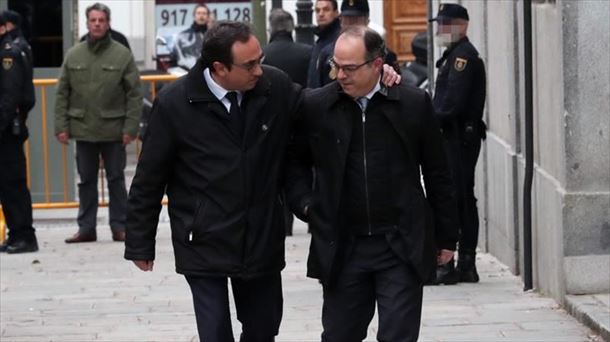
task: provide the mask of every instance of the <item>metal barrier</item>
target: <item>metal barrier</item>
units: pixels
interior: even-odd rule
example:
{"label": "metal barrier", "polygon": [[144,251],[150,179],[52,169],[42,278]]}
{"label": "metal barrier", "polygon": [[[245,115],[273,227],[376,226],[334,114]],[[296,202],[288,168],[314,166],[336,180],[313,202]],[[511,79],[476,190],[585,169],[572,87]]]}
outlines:
{"label": "metal barrier", "polygon": [[[79,208],[79,202],[68,201],[68,174],[67,145],[61,145],[61,151],[62,159],[61,163],[62,167],[63,197],[63,202],[51,202],[50,198],[49,155],[49,143],[47,131],[47,87],[57,85],[58,79],[34,79],[33,83],[35,87],[39,87],[41,91],[39,101],[41,107],[42,143],[43,165],[44,202],[32,204],[33,209],[56,209]],[[174,75],[144,75],[139,78],[144,83],[149,83],[151,99],[156,97],[157,82],[172,82],[178,78]],[[26,158],[26,168],[27,172],[26,177],[28,188],[31,186],[30,153],[30,146],[29,140],[25,142],[24,147]],[[106,199],[104,181],[104,169],[100,163],[101,198],[99,206],[108,206]],[[0,243],[6,239],[6,232],[7,230],[5,217],[2,210],[2,206],[0,204]],[[140,147],[139,139],[136,139],[134,145],[139,155]]]}

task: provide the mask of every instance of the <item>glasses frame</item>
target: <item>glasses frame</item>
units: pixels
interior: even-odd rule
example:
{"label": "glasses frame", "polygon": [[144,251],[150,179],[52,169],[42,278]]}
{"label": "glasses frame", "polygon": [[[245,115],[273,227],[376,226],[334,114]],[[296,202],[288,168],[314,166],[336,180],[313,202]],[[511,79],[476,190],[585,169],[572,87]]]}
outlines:
{"label": "glasses frame", "polygon": [[261,55],[257,60],[254,60],[246,63],[240,64],[231,63],[232,65],[240,68],[248,72],[252,72],[257,66],[261,66],[263,63],[265,59],[265,55]]}
{"label": "glasses frame", "polygon": [[377,57],[374,58],[370,59],[360,64],[354,65],[340,65],[334,61],[334,58],[330,58],[328,62],[332,71],[333,69],[336,74],[342,69],[344,73],[348,75],[352,75],[354,73],[359,69],[364,66],[374,61]]}

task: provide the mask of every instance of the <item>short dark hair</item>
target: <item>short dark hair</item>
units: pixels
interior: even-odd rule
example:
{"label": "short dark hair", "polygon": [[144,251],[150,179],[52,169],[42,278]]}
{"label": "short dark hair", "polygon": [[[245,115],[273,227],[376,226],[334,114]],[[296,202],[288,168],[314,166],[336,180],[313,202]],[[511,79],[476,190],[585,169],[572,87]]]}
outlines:
{"label": "short dark hair", "polygon": [[327,1],[331,2],[333,10],[338,10],[338,1],[336,0],[318,0],[315,2],[323,1]]}
{"label": "short dark hair", "polygon": [[374,30],[367,27],[355,26],[351,26],[346,28],[342,31],[340,36],[344,35],[349,36],[360,38],[363,40],[365,48],[365,60],[369,61],[379,57],[384,59],[387,53],[385,42],[379,33]]}
{"label": "short dark hair", "polygon": [[270,31],[272,35],[277,32],[282,31],[291,33],[294,29],[294,20],[291,14],[285,10],[278,8],[276,8],[271,10],[269,17]]}
{"label": "short dark hair", "polygon": [[193,13],[191,14],[195,15],[195,14],[197,10],[197,9],[201,8],[205,8],[207,10],[208,16],[210,13],[210,11],[207,5],[202,3],[197,4],[194,8],[193,11]]}
{"label": "short dark hair", "polygon": [[220,21],[207,31],[204,39],[201,54],[201,59],[204,66],[213,70],[213,63],[218,62],[223,63],[230,70],[233,62],[232,49],[233,44],[238,41],[244,43],[248,41],[252,35],[252,31],[249,25],[243,22],[231,21]]}
{"label": "short dark hair", "polygon": [[95,3],[92,5],[87,7],[86,10],[86,17],[88,20],[89,14],[92,10],[102,11],[106,14],[106,18],[109,22],[111,18],[111,11],[109,7],[101,3]]}

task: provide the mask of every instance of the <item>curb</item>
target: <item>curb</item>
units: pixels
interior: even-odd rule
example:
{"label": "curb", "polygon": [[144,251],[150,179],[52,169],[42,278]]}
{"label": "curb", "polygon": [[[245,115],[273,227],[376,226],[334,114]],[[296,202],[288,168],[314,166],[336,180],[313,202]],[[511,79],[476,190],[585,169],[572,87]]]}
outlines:
{"label": "curb", "polygon": [[599,334],[606,342],[610,342],[610,313],[609,306],[600,299],[595,297],[604,296],[610,299],[610,294],[605,294],[601,295],[565,295],[566,310],[579,321],[592,329]]}

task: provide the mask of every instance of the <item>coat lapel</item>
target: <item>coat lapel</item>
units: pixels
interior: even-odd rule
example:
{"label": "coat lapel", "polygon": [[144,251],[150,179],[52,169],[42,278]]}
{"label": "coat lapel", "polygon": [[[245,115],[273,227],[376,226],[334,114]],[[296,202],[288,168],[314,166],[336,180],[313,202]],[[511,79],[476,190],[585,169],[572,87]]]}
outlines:
{"label": "coat lapel", "polygon": [[264,74],[258,81],[255,87],[251,90],[246,92],[244,95],[243,105],[244,117],[246,121],[246,125],[244,131],[244,146],[251,146],[252,141],[258,139],[259,135],[264,134],[269,129],[274,117],[278,115],[277,111],[268,110],[266,111],[262,110],[269,98],[271,84],[268,78]]}
{"label": "coat lapel", "polygon": [[[399,136],[408,154],[410,159],[415,162],[411,143],[408,136],[408,128],[405,116],[408,116],[408,112],[406,113],[402,111],[388,110],[382,109],[383,114],[384,114],[394,128],[395,131]],[[387,94],[387,99],[390,101],[399,101],[399,90],[397,86],[389,88],[386,88]]]}
{"label": "coat lapel", "polygon": [[225,107],[210,90],[205,81],[203,74],[204,68],[200,60],[199,60],[186,76],[186,85],[185,90],[187,101],[196,108],[197,112],[204,114],[214,115],[222,123],[231,139],[235,144],[241,147],[241,140],[238,134],[233,128],[230,121],[230,118]]}

